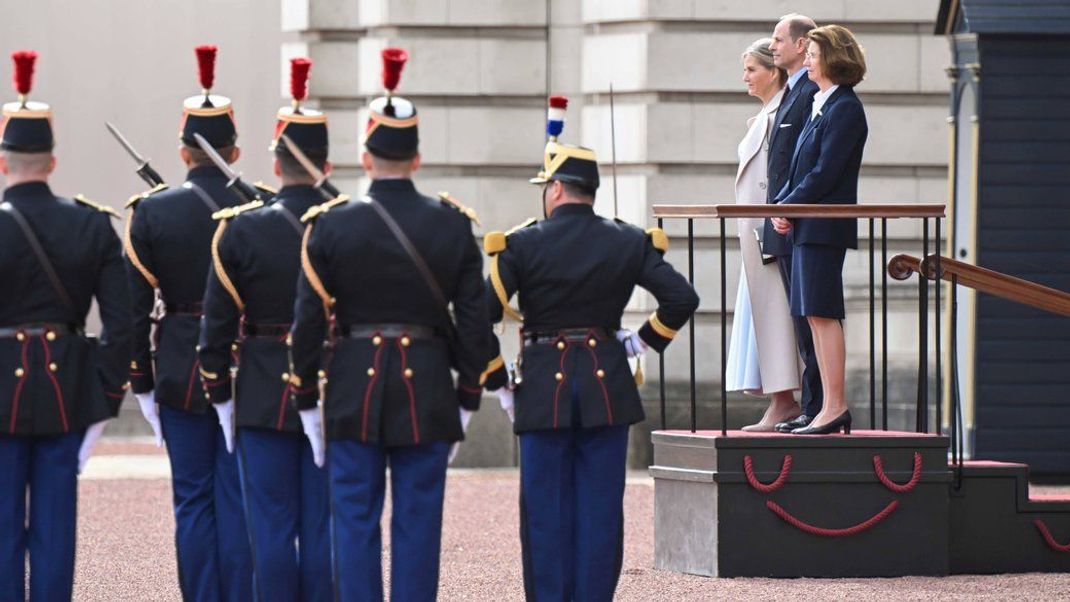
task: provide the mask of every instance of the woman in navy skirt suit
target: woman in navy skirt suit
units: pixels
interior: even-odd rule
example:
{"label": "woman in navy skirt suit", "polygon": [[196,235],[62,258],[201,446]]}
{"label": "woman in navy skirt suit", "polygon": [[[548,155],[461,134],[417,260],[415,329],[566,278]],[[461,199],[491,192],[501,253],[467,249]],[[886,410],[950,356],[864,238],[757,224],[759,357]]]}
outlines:
{"label": "woman in navy skirt suit", "polygon": [[[790,169],[790,180],[777,197],[778,204],[856,204],[858,177],[868,130],[864,109],[853,88],[863,79],[866,69],[863,51],[850,30],[838,25],[827,25],[808,32],[809,44],[805,62],[809,77],[820,88],[814,97],[811,118],[800,135]],[[842,322],[845,316],[842,273],[846,249],[857,248],[857,220],[812,218],[790,220],[778,218],[772,221],[777,232],[790,235],[793,245],[790,300],[792,315],[806,317],[811,328],[825,397],[822,410],[809,425],[791,432],[801,434],[850,433],[851,417],[844,395],[845,369],[845,344]]]}

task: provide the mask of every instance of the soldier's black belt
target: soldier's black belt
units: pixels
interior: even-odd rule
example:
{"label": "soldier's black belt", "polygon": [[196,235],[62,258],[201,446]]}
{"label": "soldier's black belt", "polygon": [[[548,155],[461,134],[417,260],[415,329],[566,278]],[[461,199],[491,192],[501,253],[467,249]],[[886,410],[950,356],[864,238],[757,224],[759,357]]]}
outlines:
{"label": "soldier's black belt", "polygon": [[398,338],[404,336],[416,339],[428,339],[435,338],[440,336],[434,328],[422,325],[398,324],[361,324],[359,325],[339,325],[339,334],[344,337],[354,339],[365,339],[380,336],[386,338]]}
{"label": "soldier's black belt", "polygon": [[39,336],[44,335],[50,332],[57,334],[72,334],[79,335],[83,334],[83,327],[70,324],[48,323],[34,323],[8,327],[0,328],[0,338],[12,338],[16,337],[21,333],[27,336]]}
{"label": "soldier's black belt", "polygon": [[585,342],[592,338],[596,340],[615,340],[615,333],[610,329],[602,327],[594,327],[590,328],[573,328],[549,331],[524,332],[524,345],[551,344],[561,341],[569,343],[580,343]]}
{"label": "soldier's black belt", "polygon": [[199,302],[195,303],[165,303],[164,305],[166,313],[172,315],[184,315],[201,316],[203,313],[203,304]]}
{"label": "soldier's black belt", "polygon": [[291,328],[291,324],[261,324],[243,323],[241,327],[241,336],[248,338],[281,338],[287,336]]}

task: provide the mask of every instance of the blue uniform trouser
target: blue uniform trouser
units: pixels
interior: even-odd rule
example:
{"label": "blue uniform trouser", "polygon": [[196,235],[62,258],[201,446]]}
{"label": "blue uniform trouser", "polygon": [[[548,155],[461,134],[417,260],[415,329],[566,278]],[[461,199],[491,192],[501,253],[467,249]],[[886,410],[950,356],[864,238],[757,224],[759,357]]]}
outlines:
{"label": "blue uniform trouser", "polygon": [[244,518],[237,457],[226,452],[224,437],[213,408],[200,415],[160,404],[160,418],[171,464],[179,580],[184,599],[199,602],[222,600],[247,602],[252,599],[253,576],[250,544]]}
{"label": "blue uniform trouser", "polygon": [[238,440],[246,514],[253,550],[256,598],[263,601],[330,601],[332,596],[330,549],[330,515],[327,471],[315,466],[310,443],[303,434],[242,427]]}
{"label": "blue uniform trouser", "polygon": [[[25,601],[25,567],[27,551],[30,556],[30,599],[36,602],[66,601],[71,599],[74,578],[77,496],[78,453],[85,431],[44,437],[0,436],[0,601]],[[27,491],[29,495],[29,514],[27,522]]]}
{"label": "blue uniform trouser", "polygon": [[386,466],[390,466],[392,502],[391,543],[391,599],[406,602],[435,601],[437,592],[443,504],[449,444],[445,442],[389,448],[343,440],[330,442],[328,449],[333,525],[334,574],[339,601],[346,602],[383,600],[380,519],[384,501]]}
{"label": "blue uniform trouser", "polygon": [[585,429],[581,428],[528,432],[520,435],[520,463],[521,467],[520,524],[524,571],[525,594],[528,600],[557,602],[570,600],[600,602],[612,600],[621,570],[623,550],[623,503],[628,435],[628,425]]}

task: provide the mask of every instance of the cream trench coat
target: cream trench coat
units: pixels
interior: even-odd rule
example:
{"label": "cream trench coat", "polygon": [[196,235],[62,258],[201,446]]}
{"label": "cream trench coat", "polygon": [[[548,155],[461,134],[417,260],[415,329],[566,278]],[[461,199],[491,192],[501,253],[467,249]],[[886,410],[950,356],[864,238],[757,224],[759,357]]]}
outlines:
{"label": "cream trench coat", "polygon": [[[785,288],[776,263],[763,264],[758,243],[754,231],[762,228],[763,220],[758,218],[740,218],[738,224],[743,267],[733,323],[732,344],[729,355],[729,389],[762,395],[800,388],[800,362]],[[768,142],[769,134],[783,95],[783,89],[755,116],[748,121],[748,130],[738,147],[739,165],[735,181],[736,202],[740,204],[766,204]]]}

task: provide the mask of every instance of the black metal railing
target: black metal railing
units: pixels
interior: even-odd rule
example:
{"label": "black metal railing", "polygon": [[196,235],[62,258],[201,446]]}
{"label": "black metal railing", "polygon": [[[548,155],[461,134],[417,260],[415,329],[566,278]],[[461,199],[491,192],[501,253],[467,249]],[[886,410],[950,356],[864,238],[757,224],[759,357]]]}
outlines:
{"label": "black metal railing", "polygon": [[[964,433],[958,373],[957,307],[959,284],[984,293],[1070,318],[1070,294],[1028,281],[945,257],[938,254],[924,255],[924,259],[902,254],[893,257],[887,265],[887,271],[895,280],[906,280],[915,273],[925,276],[918,279],[921,284],[931,280],[944,280],[950,282],[951,311],[949,344],[951,349],[950,370],[950,421],[951,461],[954,468],[954,486],[957,490],[961,485],[964,455]],[[937,350],[941,349],[937,330]],[[939,363],[936,371],[939,376]]]}
{"label": "black metal railing", "polygon": [[[938,249],[941,243],[940,223],[944,216],[945,206],[941,204],[799,205],[660,205],[654,205],[654,216],[662,228],[666,219],[687,220],[688,275],[690,283],[695,284],[694,270],[695,221],[716,219],[719,223],[721,371],[720,383],[721,435],[728,435],[727,392],[728,308],[726,220],[742,218],[823,218],[868,220],[869,260],[869,410],[871,428],[877,428],[877,393],[875,221],[880,220],[881,309],[880,402],[881,429],[888,430],[888,272],[882,267],[888,264],[887,229],[889,219],[922,219],[922,255],[929,255],[929,219],[935,221],[935,244]],[[919,300],[918,387],[915,426],[916,432],[928,432],[929,398],[928,281],[919,278]],[[690,421],[691,433],[697,430],[697,401],[695,324],[693,317],[689,327]],[[940,402],[941,388],[940,378],[941,311],[940,286],[935,289],[936,371],[937,410],[936,433],[941,434]],[[667,429],[666,405],[665,364],[663,357],[659,361],[659,385],[661,430]]]}

